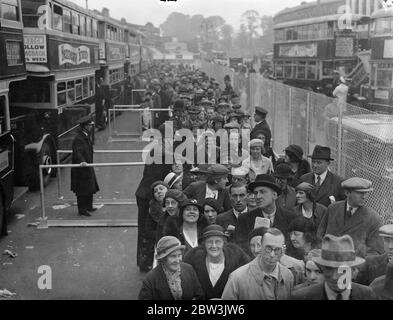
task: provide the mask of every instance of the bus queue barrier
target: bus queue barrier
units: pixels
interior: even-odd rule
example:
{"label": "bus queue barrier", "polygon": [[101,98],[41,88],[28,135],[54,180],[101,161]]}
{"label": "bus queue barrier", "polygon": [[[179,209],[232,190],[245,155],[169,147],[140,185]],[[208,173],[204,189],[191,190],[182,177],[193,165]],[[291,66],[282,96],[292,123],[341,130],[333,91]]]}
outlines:
{"label": "bus queue barrier", "polygon": [[[114,108],[108,110],[109,114],[109,135],[108,142],[132,142],[141,141],[143,134],[142,113],[146,112],[150,112],[152,114],[156,112],[166,112],[171,113],[173,110],[168,108],[166,109],[141,108],[137,109],[132,106],[124,106],[120,107],[114,106]],[[115,119],[115,114],[118,112],[132,113],[136,113],[139,115],[137,117],[133,117],[127,122],[127,126],[134,129],[133,131],[123,132],[116,131],[116,123],[110,119]],[[153,128],[153,121],[154,117],[150,115],[149,124],[149,128]]]}
{"label": "bus queue barrier", "polygon": [[[142,154],[142,158],[144,153],[148,153],[148,150],[93,150],[94,154]],[[62,193],[62,179],[60,169],[56,176],[57,180],[57,198],[63,202],[72,205],[76,205],[75,199],[66,199]],[[121,199],[117,201],[106,199],[102,199],[99,203],[106,205],[135,205],[136,203],[135,199]],[[61,164],[61,155],[68,154],[72,155],[73,151],[71,150],[57,150],[57,164]]]}
{"label": "bus queue barrier", "polygon": [[49,220],[46,214],[45,201],[45,194],[44,185],[43,170],[48,169],[81,168],[91,168],[114,167],[141,167],[146,164],[143,162],[126,162],[122,163],[100,163],[81,165],[83,164],[74,164],[40,165],[39,169],[40,189],[41,215],[36,229],[47,229],[51,227],[137,227],[139,222],[135,219],[90,219],[68,220]]}

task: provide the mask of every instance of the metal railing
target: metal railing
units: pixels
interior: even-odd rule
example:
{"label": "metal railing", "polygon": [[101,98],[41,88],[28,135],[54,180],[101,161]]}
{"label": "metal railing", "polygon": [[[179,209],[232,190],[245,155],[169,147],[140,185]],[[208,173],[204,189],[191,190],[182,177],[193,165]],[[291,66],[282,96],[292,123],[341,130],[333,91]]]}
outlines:
{"label": "metal railing", "polygon": [[[140,154],[147,153],[150,151],[146,150],[93,150],[94,154]],[[60,170],[59,169],[56,177],[57,179],[57,185],[58,199],[63,201],[64,202],[71,202],[70,198],[66,200],[62,194],[62,179]],[[132,205],[136,203],[134,199],[124,199],[119,202],[117,200],[116,202],[110,201],[106,199],[99,201],[103,204],[109,205],[124,204],[128,204]],[[57,164],[61,164],[61,155],[64,154],[71,154],[74,152],[71,150],[57,150]]]}
{"label": "metal railing", "polygon": [[69,164],[47,165],[40,165],[39,169],[41,214],[38,225],[38,229],[46,229],[52,227],[137,227],[138,224],[136,220],[126,220],[106,219],[94,220],[95,219],[88,220],[49,220],[46,214],[45,201],[45,194],[44,183],[43,170],[49,169],[80,168],[91,168],[114,167],[140,167],[146,164],[143,162],[127,162],[123,163],[100,163],[81,165],[83,164]]}
{"label": "metal railing", "polygon": [[[151,115],[156,112],[172,112],[172,109],[167,108],[167,109],[138,108],[134,108],[134,106],[114,106],[114,108],[108,110],[109,116],[109,142],[125,142],[129,141],[131,142],[140,141],[143,134],[142,114],[149,111]],[[134,127],[135,131],[121,132],[116,131],[116,122],[115,120],[117,112],[134,113],[138,114],[135,122],[136,128]],[[153,128],[153,116],[149,116],[149,128]],[[121,137],[123,138],[116,138]]]}

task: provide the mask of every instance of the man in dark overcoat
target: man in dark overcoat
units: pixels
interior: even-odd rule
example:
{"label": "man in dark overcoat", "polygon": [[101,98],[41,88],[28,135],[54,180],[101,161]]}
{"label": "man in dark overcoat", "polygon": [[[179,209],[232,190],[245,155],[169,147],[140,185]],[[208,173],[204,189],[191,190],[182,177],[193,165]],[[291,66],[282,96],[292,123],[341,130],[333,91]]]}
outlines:
{"label": "man in dark overcoat", "polygon": [[264,132],[264,134],[266,138],[265,143],[265,149],[267,150],[271,145],[271,141],[272,135],[270,127],[266,119],[268,112],[267,110],[261,107],[257,106],[256,108],[255,106],[255,113],[254,115],[255,125],[253,129],[250,134],[250,136],[255,136],[256,132],[260,131]]}
{"label": "man in dark overcoat", "polygon": [[342,186],[347,196],[347,200],[337,202],[329,206],[327,212],[322,219],[317,234],[320,239],[327,234],[338,236],[350,235],[354,242],[356,250],[356,254],[362,257],[381,254],[384,252],[384,248],[382,239],[379,235],[379,229],[382,225],[382,221],[377,212],[366,206],[366,201],[369,193],[373,190],[371,181],[357,177],[353,177],[343,182]]}
{"label": "man in dark overcoat", "polygon": [[80,216],[91,216],[90,213],[97,210],[93,206],[93,194],[97,193],[99,189],[94,169],[93,167],[82,167],[93,163],[93,152],[94,154],[93,145],[91,139],[91,134],[94,123],[90,120],[90,115],[82,118],[78,121],[80,128],[73,142],[72,149],[72,164],[81,164],[82,168],[71,168],[71,190],[75,193],[77,197],[78,211]]}
{"label": "man in dark overcoat", "polygon": [[312,172],[304,175],[300,178],[300,181],[309,183],[315,186],[314,198],[316,202],[321,204],[327,207],[334,202],[338,201],[345,200],[345,194],[341,185],[343,179],[329,170],[330,162],[335,160],[331,158],[331,149],[327,147],[317,145],[314,150],[312,155],[310,156],[312,160]]}

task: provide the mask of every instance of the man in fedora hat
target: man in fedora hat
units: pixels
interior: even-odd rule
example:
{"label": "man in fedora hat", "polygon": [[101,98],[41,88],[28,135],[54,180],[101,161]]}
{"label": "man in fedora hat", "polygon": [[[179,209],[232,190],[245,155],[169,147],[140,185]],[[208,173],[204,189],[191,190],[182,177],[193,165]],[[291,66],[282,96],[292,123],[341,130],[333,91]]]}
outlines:
{"label": "man in fedora hat", "polygon": [[364,259],[356,256],[354,244],[351,237],[348,234],[341,237],[337,237],[332,235],[327,235],[323,238],[321,257],[313,257],[312,259],[320,268],[324,276],[324,282],[292,292],[292,300],[375,300],[376,296],[372,289],[363,285],[352,283],[351,275],[341,271],[341,269],[348,271],[348,268],[354,268],[364,263]]}
{"label": "man in fedora hat", "polygon": [[256,108],[255,106],[255,113],[254,115],[255,125],[253,129],[250,134],[250,136],[255,136],[256,131],[263,131],[265,134],[266,139],[265,142],[265,148],[269,148],[271,144],[271,140],[272,136],[270,127],[266,119],[268,112],[267,110],[261,107],[257,106]]}
{"label": "man in fedora hat", "polygon": [[99,191],[95,172],[93,167],[86,168],[86,164],[92,164],[94,151],[91,139],[91,134],[94,123],[89,116],[85,116],[78,121],[80,127],[72,145],[72,164],[81,164],[82,168],[71,168],[71,190],[76,194],[77,198],[78,213],[82,216],[86,216],[90,217],[92,212],[96,211],[97,209],[93,207],[93,194]]}
{"label": "man in fedora hat", "polygon": [[217,200],[221,207],[223,207],[225,211],[231,210],[231,204],[229,194],[226,185],[228,181],[229,170],[225,166],[218,164],[212,164],[208,169],[208,174],[207,181],[200,181],[190,184],[184,191],[184,193],[188,198],[197,200],[199,203],[203,203],[206,198],[213,198]]}
{"label": "man in fedora hat", "polygon": [[345,195],[341,185],[343,179],[337,175],[333,174],[329,169],[330,162],[335,160],[331,158],[331,150],[327,147],[317,145],[314,150],[312,155],[310,156],[312,160],[312,172],[304,175],[300,178],[300,182],[306,182],[316,186],[315,197],[316,202],[328,207],[332,202],[344,200],[345,199]]}
{"label": "man in fedora hat", "polygon": [[384,275],[388,264],[393,264],[393,224],[383,225],[379,230],[379,236],[383,239],[384,249],[384,253],[379,255],[374,255],[366,257],[366,261],[361,267],[358,275],[355,280],[357,283],[365,285],[370,285],[371,282],[377,278]]}
{"label": "man in fedora hat", "polygon": [[287,239],[287,229],[291,222],[295,217],[294,213],[276,205],[277,200],[282,191],[279,185],[277,185],[275,179],[270,175],[265,174],[257,176],[256,180],[248,185],[249,190],[255,194],[258,208],[250,212],[239,215],[234,235],[234,241],[243,248],[246,252],[250,254],[250,251],[248,241],[248,234],[254,229],[259,227],[276,228],[280,230]]}
{"label": "man in fedora hat", "polygon": [[341,183],[347,197],[347,201],[340,201],[330,205],[327,212],[323,217],[317,233],[319,238],[323,238],[324,235],[329,234],[339,236],[346,234],[351,236],[354,242],[357,254],[362,257],[383,253],[383,243],[378,233],[379,229],[382,225],[382,221],[377,212],[372,209],[365,206],[368,195],[373,190],[371,181],[361,178],[355,177],[347,180]]}
{"label": "man in fedora hat", "polygon": [[293,210],[296,205],[296,193],[295,189],[288,184],[288,180],[292,179],[293,175],[291,168],[288,164],[279,164],[276,168],[274,175],[276,182],[280,187],[282,192],[277,201],[277,205],[288,210]]}

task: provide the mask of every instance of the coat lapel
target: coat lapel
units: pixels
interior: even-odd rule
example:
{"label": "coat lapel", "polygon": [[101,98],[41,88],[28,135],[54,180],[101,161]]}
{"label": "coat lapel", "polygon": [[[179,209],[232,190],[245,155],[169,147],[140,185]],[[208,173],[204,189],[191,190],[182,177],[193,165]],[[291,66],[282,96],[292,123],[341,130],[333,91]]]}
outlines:
{"label": "coat lapel", "polygon": [[[332,175],[330,171],[328,171],[325,179],[322,184],[318,190],[317,195],[317,202],[323,198],[325,195],[330,196],[329,194],[330,190],[330,186],[332,182]],[[316,184],[315,180],[315,176],[313,174],[313,182],[314,186]]]}
{"label": "coat lapel", "polygon": [[341,235],[345,228],[344,223],[345,210],[346,210],[347,203],[346,201],[339,204],[338,205],[336,209],[335,221],[335,225],[339,228],[337,229],[341,231],[340,232]]}
{"label": "coat lapel", "polygon": [[[355,213],[347,223],[348,224],[345,224],[343,229],[342,232],[343,234],[354,228],[355,229],[364,222],[364,219],[366,214],[366,210],[364,207],[360,207]],[[344,211],[346,208],[345,206]]]}

